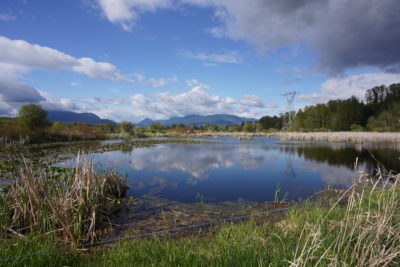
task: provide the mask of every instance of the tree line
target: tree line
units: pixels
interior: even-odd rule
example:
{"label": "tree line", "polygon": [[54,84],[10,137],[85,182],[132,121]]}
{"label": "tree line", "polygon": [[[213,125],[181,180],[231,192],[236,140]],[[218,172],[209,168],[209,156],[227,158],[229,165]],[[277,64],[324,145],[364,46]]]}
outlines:
{"label": "tree line", "polygon": [[[18,139],[28,137],[32,142],[43,141],[89,140],[115,137],[122,138],[131,136],[144,137],[153,133],[164,133],[168,132],[183,133],[206,132],[256,132],[282,130],[284,118],[289,115],[288,113],[277,116],[264,116],[257,122],[246,122],[239,125],[207,125],[197,126],[177,125],[165,126],[158,122],[153,122],[149,128],[138,127],[127,121],[118,124],[106,123],[93,125],[84,123],[74,122],[67,123],[61,122],[51,122],[47,120],[47,112],[38,104],[28,104],[21,107],[17,118],[0,118],[0,138]],[[400,131],[400,83],[396,83],[389,86],[377,86],[366,91],[365,102],[354,96],[344,100],[332,100],[326,103],[309,106],[292,113],[293,119],[291,127],[284,130],[304,131]]]}
{"label": "tree line", "polygon": [[[291,128],[287,130],[304,131],[360,131],[364,130],[373,131],[400,131],[400,83],[396,83],[389,86],[378,86],[367,90],[365,96],[365,101],[360,100],[354,96],[344,100],[332,100],[324,104],[318,104],[311,106],[307,106],[303,109],[298,110],[295,114]],[[282,125],[283,117],[289,114],[281,114],[281,117],[273,116],[275,117],[266,116],[261,118],[260,121],[264,129],[282,129]]]}

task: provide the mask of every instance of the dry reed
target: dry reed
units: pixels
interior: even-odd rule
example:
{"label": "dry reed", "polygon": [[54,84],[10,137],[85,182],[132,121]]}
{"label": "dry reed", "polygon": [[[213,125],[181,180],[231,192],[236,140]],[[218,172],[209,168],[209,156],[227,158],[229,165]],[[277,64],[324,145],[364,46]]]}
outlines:
{"label": "dry reed", "polygon": [[[399,206],[400,202],[399,191],[400,174],[396,175],[390,174],[385,179],[381,173],[375,182],[369,187],[363,186],[361,191],[359,185],[354,185],[346,191],[329,211],[320,218],[320,222],[314,225],[306,224],[301,233],[293,258],[289,262],[290,266],[386,266],[398,263],[400,255],[400,235]],[[347,202],[344,215],[340,221],[329,221],[327,218],[344,198]],[[330,227],[324,230],[326,226]]]}
{"label": "dry reed", "polygon": [[93,159],[86,159],[83,155],[78,154],[75,169],[65,171],[64,177],[56,179],[48,175],[43,171],[35,172],[25,164],[20,170],[20,175],[17,180],[1,193],[0,202],[0,210],[2,219],[0,224],[4,230],[10,231],[19,235],[35,231],[42,233],[54,233],[65,242],[76,244],[82,241],[88,242],[96,239],[96,230],[104,223],[108,222],[119,202],[118,198],[123,197],[127,189],[126,182],[113,170],[102,173],[95,172]]}
{"label": "dry reed", "polygon": [[352,142],[356,143],[373,142],[393,142],[400,143],[400,133],[396,133],[388,132],[384,133],[374,132],[311,132],[307,133],[297,132],[277,132],[276,134],[283,140],[313,140],[318,141],[341,142]]}

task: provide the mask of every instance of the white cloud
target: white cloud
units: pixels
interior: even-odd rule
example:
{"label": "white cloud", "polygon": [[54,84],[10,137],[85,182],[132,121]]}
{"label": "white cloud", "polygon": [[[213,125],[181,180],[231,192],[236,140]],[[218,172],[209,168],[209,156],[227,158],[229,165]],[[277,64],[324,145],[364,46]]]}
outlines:
{"label": "white cloud", "polygon": [[15,20],[15,16],[12,15],[7,13],[0,13],[0,21],[8,21]]}
{"label": "white cloud", "polygon": [[172,8],[172,0],[96,0],[104,15],[110,22],[120,24],[124,30],[129,31],[131,30],[139,16],[139,13],[144,12],[153,12],[159,9],[164,8]]}
{"label": "white cloud", "polygon": [[87,104],[94,104],[113,105],[126,105],[130,103],[131,102],[127,99],[120,97],[113,97],[109,99],[99,98],[100,97],[95,97],[93,98],[82,98],[78,99],[78,103],[79,102]]}
{"label": "white cloud", "polygon": [[215,64],[220,63],[232,63],[234,64],[241,63],[242,60],[241,57],[237,51],[233,51],[222,53],[206,53],[202,52],[198,53],[194,53],[188,50],[180,52],[181,55],[189,59],[193,59],[202,61],[203,62],[208,66],[215,66]]}
{"label": "white cloud", "polygon": [[158,88],[163,87],[169,83],[176,82],[178,82],[178,79],[176,75],[175,75],[170,78],[162,78],[158,79],[152,78],[145,79],[147,78],[143,75],[139,73],[135,73],[134,76],[135,76],[137,81],[140,83],[150,86],[154,88]]}
{"label": "white cloud", "polygon": [[322,103],[326,102],[330,100],[339,99],[345,99],[350,97],[354,95],[364,101],[366,90],[381,85],[389,85],[393,83],[400,83],[400,74],[388,73],[367,73],[365,74],[355,75],[339,78],[330,79],[324,82],[321,86],[320,93],[314,93],[306,95],[300,95],[299,98],[305,102],[318,103]]}
{"label": "white cloud", "polygon": [[110,118],[117,121],[126,120],[137,122],[145,118],[158,119],[167,119],[174,116],[183,116],[191,114],[209,115],[212,114],[225,113],[245,117],[257,118],[268,113],[268,108],[260,109],[265,106],[262,101],[258,96],[252,95],[248,95],[238,99],[231,97],[223,97],[207,93],[208,86],[193,79],[186,82],[191,85],[191,89],[182,93],[176,93],[166,92],[148,95],[140,94],[133,95],[122,102],[115,99],[84,99],[81,103],[90,103],[92,111],[104,118]]}
{"label": "white cloud", "polygon": [[76,58],[51,48],[29,43],[22,40],[13,40],[0,36],[0,63],[8,65],[7,69],[12,69],[13,71],[26,72],[33,69],[43,69],[53,71],[64,69],[70,70],[82,74],[86,75],[92,78],[98,78],[118,82],[130,82],[130,79],[122,75],[114,65],[106,62],[97,62],[90,58]]}
{"label": "white cloud", "polygon": [[66,99],[51,99],[43,92],[22,81],[23,75],[33,70],[40,69],[52,71],[56,71],[62,69],[70,70],[94,78],[99,78],[111,81],[120,82],[131,82],[130,79],[122,75],[114,65],[104,62],[97,62],[89,58],[76,58],[51,48],[33,44],[27,42],[22,40],[13,40],[0,36],[0,106],[1,104],[0,114],[10,116],[15,115],[20,106],[26,103],[38,103],[49,109],[77,109],[78,107]]}
{"label": "white cloud", "polygon": [[115,82],[132,82],[132,80],[120,74],[116,66],[106,62],[97,62],[90,58],[78,58],[78,64],[74,65],[71,70],[88,76],[92,78],[99,78]]}
{"label": "white cloud", "polygon": [[46,92],[39,90],[38,90],[40,94],[43,98],[44,99],[38,103],[45,109],[48,110],[59,110],[76,111],[80,111],[80,107],[74,103],[69,99],[61,98],[55,98]]}
{"label": "white cloud", "polygon": [[256,107],[260,108],[264,107],[264,103],[260,97],[255,95],[246,95],[242,98],[241,102],[243,105],[252,107]]}
{"label": "white cloud", "polygon": [[196,79],[192,79],[190,80],[186,80],[186,84],[190,87],[192,87],[198,84],[199,83]]}

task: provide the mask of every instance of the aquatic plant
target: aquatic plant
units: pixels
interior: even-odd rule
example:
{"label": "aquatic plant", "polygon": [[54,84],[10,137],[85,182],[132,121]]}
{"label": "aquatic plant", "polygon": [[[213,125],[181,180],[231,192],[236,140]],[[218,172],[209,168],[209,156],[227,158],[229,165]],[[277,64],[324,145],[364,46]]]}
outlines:
{"label": "aquatic plant", "polygon": [[55,178],[43,171],[35,171],[26,164],[21,167],[18,179],[0,193],[0,205],[1,219],[0,224],[3,234],[7,231],[18,235],[22,235],[32,232],[39,232],[43,234],[53,233],[58,237],[68,243],[76,244],[82,241],[92,241],[96,239],[97,229],[105,223],[108,224],[119,198],[123,197],[127,189],[126,182],[113,170],[101,173],[95,172],[93,160],[85,158],[83,154],[78,154],[75,169],[65,169],[64,173]]}

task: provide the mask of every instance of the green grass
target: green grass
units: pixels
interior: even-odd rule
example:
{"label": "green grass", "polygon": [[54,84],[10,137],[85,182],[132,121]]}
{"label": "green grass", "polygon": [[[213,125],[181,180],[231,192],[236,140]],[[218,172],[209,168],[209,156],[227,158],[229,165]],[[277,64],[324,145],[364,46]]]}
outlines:
{"label": "green grass", "polygon": [[[37,234],[32,234],[24,238],[11,241],[4,239],[0,240],[0,259],[4,259],[21,255],[46,251],[50,250],[62,245],[55,242],[51,237],[41,236]],[[80,266],[84,261],[82,254],[76,251],[66,250],[44,255],[39,255],[2,262],[0,260],[0,266]]]}

